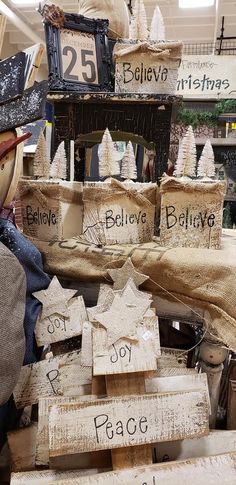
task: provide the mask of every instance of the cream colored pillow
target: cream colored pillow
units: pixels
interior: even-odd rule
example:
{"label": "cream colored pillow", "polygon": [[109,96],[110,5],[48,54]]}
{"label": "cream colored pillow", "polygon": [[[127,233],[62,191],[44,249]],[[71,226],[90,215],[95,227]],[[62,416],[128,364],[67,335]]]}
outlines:
{"label": "cream colored pillow", "polygon": [[79,8],[78,13],[86,17],[90,18],[109,19],[109,37],[116,38],[129,38],[129,18],[128,9],[126,4],[124,0],[79,0]]}

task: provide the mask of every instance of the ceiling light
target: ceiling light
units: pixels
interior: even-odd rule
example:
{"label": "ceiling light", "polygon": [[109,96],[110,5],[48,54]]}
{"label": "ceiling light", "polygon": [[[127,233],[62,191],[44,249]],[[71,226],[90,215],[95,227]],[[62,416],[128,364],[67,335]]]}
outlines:
{"label": "ceiling light", "polygon": [[182,8],[202,8],[206,7],[213,6],[215,2],[215,0],[179,0],[179,7]]}
{"label": "ceiling light", "polygon": [[39,4],[39,0],[11,0],[11,3],[18,6],[33,6]]}

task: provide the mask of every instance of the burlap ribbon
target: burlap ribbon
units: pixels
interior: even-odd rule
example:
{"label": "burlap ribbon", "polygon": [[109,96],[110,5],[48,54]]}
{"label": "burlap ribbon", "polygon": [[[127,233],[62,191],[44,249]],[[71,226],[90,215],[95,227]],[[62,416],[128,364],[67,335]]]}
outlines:
{"label": "burlap ribbon", "polygon": [[149,53],[152,57],[157,58],[163,61],[170,59],[177,61],[181,59],[182,50],[182,46],[183,46],[181,42],[165,43],[154,43],[146,41],[139,41],[132,44],[132,40],[127,46],[122,48],[122,46],[127,44],[117,43],[115,47],[113,55],[114,55],[114,59],[118,60],[122,57],[124,57],[133,53]]}
{"label": "burlap ribbon", "polygon": [[135,190],[135,184],[130,184],[130,188],[127,183],[126,185],[112,178],[109,184],[104,183],[104,187],[84,187],[83,196],[83,201],[86,202],[101,203],[110,199],[114,199],[120,196],[126,196],[133,200],[137,205],[141,206],[145,205],[151,207],[156,204],[156,194],[157,188],[156,184],[150,184],[150,187],[146,187],[141,191]]}
{"label": "burlap ribbon", "polygon": [[29,196],[37,199],[40,204],[43,208],[47,208],[48,204],[48,199],[52,199],[58,201],[60,200],[64,202],[79,204],[82,204],[82,186],[78,185],[78,190],[75,189],[75,187],[67,187],[59,183],[37,182],[30,180],[21,180],[18,187],[20,197],[22,200],[25,196]]}
{"label": "burlap ribbon", "polygon": [[206,193],[211,193],[215,195],[218,195],[222,197],[226,194],[226,182],[222,181],[213,180],[208,182],[203,182],[200,180],[195,180],[182,178],[178,178],[165,176],[162,179],[160,187],[160,192],[162,193],[174,191],[183,191],[189,193],[197,192]]}

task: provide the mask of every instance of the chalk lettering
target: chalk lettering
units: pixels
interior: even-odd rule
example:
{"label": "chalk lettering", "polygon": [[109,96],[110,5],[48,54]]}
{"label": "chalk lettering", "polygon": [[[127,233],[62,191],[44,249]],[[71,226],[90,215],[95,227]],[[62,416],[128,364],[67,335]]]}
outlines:
{"label": "chalk lettering", "polygon": [[128,356],[128,361],[130,364],[131,360],[131,355],[132,349],[131,345],[129,345],[121,346],[117,351],[117,346],[116,348],[115,344],[112,344],[113,350],[114,348],[115,353],[110,356],[110,359],[111,363],[115,363],[118,361],[119,357],[122,359]]}
{"label": "chalk lettering", "polygon": [[50,227],[51,225],[55,225],[57,223],[57,219],[55,214],[50,208],[48,212],[41,212],[39,208],[39,206],[35,211],[30,205],[26,205],[26,219],[27,223],[29,226],[33,224],[36,225],[46,225]]}
{"label": "chalk lettering", "polygon": [[176,212],[176,208],[172,205],[170,205],[165,207],[166,217],[166,225],[167,229],[170,229],[177,225],[187,230],[190,228],[203,229],[207,227],[212,228],[215,224],[215,215],[212,213],[208,214],[208,210],[202,211],[197,212],[195,215],[191,207],[186,207],[185,212],[182,212],[178,215]]}
{"label": "chalk lettering", "polygon": [[48,379],[52,388],[54,394],[57,394],[57,392],[55,388],[54,389],[54,385],[53,382],[58,379],[59,374],[59,370],[57,369],[53,370],[52,370],[47,373],[46,376]]}
{"label": "chalk lettering", "polygon": [[105,437],[109,440],[113,439],[115,435],[119,435],[124,436],[125,432],[128,436],[132,436],[140,432],[144,434],[146,433],[148,429],[147,419],[144,415],[140,418],[136,418],[130,417],[124,423],[122,420],[118,420],[116,423],[112,423],[112,420],[109,421],[109,416],[105,414],[102,414],[95,417],[94,421],[96,440],[99,444],[101,440],[101,432],[103,432],[103,440],[105,432]]}
{"label": "chalk lettering", "polygon": [[147,221],[147,216],[146,212],[142,212],[141,210],[137,213],[127,214],[123,208],[122,207],[120,215],[118,214],[114,215],[114,210],[110,209],[105,212],[105,225],[106,229],[110,229],[115,226],[118,227],[123,227],[127,225],[132,225],[136,223],[137,225],[141,224],[145,224]]}

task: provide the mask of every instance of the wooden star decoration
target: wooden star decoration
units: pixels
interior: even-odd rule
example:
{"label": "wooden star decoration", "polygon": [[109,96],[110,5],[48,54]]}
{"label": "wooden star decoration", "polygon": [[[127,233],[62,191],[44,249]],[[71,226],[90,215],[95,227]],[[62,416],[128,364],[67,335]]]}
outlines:
{"label": "wooden star decoration", "polygon": [[152,296],[150,293],[138,290],[132,278],[129,278],[129,279],[125,286],[122,290],[118,290],[114,291],[114,294],[117,293],[124,296],[125,298],[127,290],[128,289],[132,289],[134,295],[138,298],[142,300],[148,301],[152,302]]}
{"label": "wooden star decoration", "polygon": [[136,295],[130,283],[127,283],[122,293],[122,298],[128,308],[141,308],[139,309],[143,311],[144,314],[149,309],[152,301],[149,299],[143,299]]}
{"label": "wooden star decoration", "polygon": [[126,304],[124,299],[120,295],[116,295],[112,304],[109,310],[103,313],[95,315],[96,321],[102,325],[106,329],[107,333],[107,342],[108,346],[112,346],[115,343],[121,338],[125,338],[138,341],[137,330],[137,325],[142,322],[144,312],[143,307],[135,307],[129,308]]}
{"label": "wooden star decoration", "polygon": [[109,269],[108,272],[114,282],[113,289],[116,290],[123,289],[130,278],[132,278],[137,288],[145,281],[149,278],[149,277],[137,271],[134,266],[131,260],[131,258],[128,258],[124,265],[121,268],[117,269]]}
{"label": "wooden star decoration", "polygon": [[57,314],[62,315],[67,318],[69,318],[68,302],[77,292],[76,290],[72,290],[63,288],[60,283],[57,277],[54,276],[49,286],[46,290],[43,290],[33,293],[33,296],[39,300],[43,305],[42,309],[41,318],[42,320],[56,313]]}

